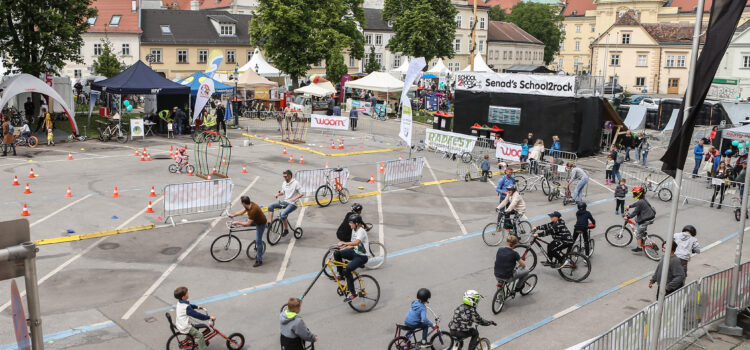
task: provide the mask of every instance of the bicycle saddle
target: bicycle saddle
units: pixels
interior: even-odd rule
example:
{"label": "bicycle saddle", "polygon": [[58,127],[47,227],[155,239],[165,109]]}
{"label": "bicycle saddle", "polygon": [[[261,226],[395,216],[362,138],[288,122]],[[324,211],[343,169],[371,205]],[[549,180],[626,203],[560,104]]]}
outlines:
{"label": "bicycle saddle", "polygon": [[401,324],[396,324],[399,329],[407,331],[411,331],[415,329],[416,328],[411,327]]}
{"label": "bicycle saddle", "polygon": [[340,172],[343,171],[343,168],[334,168],[332,171],[336,172]]}

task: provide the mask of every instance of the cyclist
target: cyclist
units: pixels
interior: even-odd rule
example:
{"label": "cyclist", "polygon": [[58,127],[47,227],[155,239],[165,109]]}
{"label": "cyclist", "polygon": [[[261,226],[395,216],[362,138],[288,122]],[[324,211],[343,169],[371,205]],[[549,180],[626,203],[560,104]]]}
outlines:
{"label": "cyclist", "polygon": [[354,289],[354,284],[352,272],[366,264],[368,260],[369,248],[369,241],[361,215],[354,214],[349,217],[349,224],[352,231],[352,236],[350,242],[339,241],[336,245],[342,249],[334,251],[334,259],[339,262],[346,258],[349,262],[345,268],[337,267],[339,275],[343,275],[347,282],[347,290],[349,294],[344,300],[344,302],[349,302],[355,299],[357,296]]}
{"label": "cyclist", "polygon": [[190,320],[191,317],[199,320],[214,320],[217,318],[195,311],[197,309],[202,309],[201,307],[190,303],[188,300],[189,296],[187,287],[182,286],[175,289],[174,296],[178,301],[175,307],[175,325],[178,332],[191,335],[197,344],[199,350],[203,350],[207,346],[202,332],[198,328],[206,328],[206,326],[202,324],[191,325]]}
{"label": "cyclist", "polygon": [[563,261],[563,251],[571,247],[574,241],[568,228],[567,228],[563,219],[561,219],[561,214],[557,211],[547,214],[550,218],[550,223],[535,227],[533,231],[541,230],[541,233],[534,233],[533,237],[541,237],[547,235],[552,235],[553,239],[548,245],[548,255],[554,261],[542,262],[543,265],[548,266],[553,266],[558,269],[560,269],[567,266],[568,261]]}
{"label": "cyclist", "polygon": [[513,177],[513,170],[510,168],[506,168],[505,172],[505,176],[500,179],[496,187],[496,190],[500,196],[500,201],[504,200],[507,194],[507,187],[510,185],[515,185],[516,181]]}
{"label": "cyclist", "polygon": [[422,331],[422,338],[421,345],[427,345],[428,329],[434,327],[434,324],[428,319],[426,305],[431,297],[431,293],[429,289],[425,288],[420,288],[417,293],[417,300],[413,301],[409,310],[406,315],[404,324],[408,327],[412,328],[416,330],[421,329]]}
{"label": "cyclist", "polygon": [[507,195],[500,203],[497,208],[499,211],[497,219],[499,223],[501,218],[505,214],[505,228],[509,229],[513,227],[513,222],[509,220],[511,215],[515,214],[519,217],[524,217],[526,205],[521,195],[517,190],[515,185],[511,184],[506,187]]}
{"label": "cyclist", "polygon": [[468,350],[475,350],[478,342],[479,335],[477,329],[473,327],[474,323],[484,326],[493,325],[497,324],[493,321],[489,321],[482,318],[478,313],[476,309],[479,302],[483,297],[476,290],[467,290],[462,299],[462,304],[455,309],[452,319],[449,324],[450,333],[456,340],[460,341],[466,338],[471,337],[469,344]]}
{"label": "cyclist", "polygon": [[282,235],[288,235],[289,224],[287,218],[290,213],[297,209],[299,199],[303,196],[301,186],[296,179],[293,179],[293,174],[289,169],[283,172],[284,183],[282,181],[281,191],[274,195],[275,199],[284,194],[284,200],[278,203],[274,203],[268,206],[268,221],[269,223],[273,221],[273,212],[277,209],[283,209],[280,215],[280,217],[284,227]]}
{"label": "cyclist", "polygon": [[[349,225],[349,220],[350,216],[356,214],[360,216],[363,208],[361,204],[357,203],[353,203],[351,207],[353,211],[351,211],[346,214],[344,219],[337,230],[336,235],[339,241],[348,242],[351,240],[352,231]],[[364,227],[366,231],[369,231],[368,227]]]}
{"label": "cyclist", "polygon": [[318,337],[309,330],[304,321],[298,314],[300,312],[302,300],[296,298],[289,298],[287,305],[287,309],[280,314],[280,341],[282,350],[301,350],[305,349],[303,341],[314,342],[318,342]]}
{"label": "cyclist", "polygon": [[575,242],[579,235],[583,235],[585,255],[588,257],[590,254],[589,238],[590,240],[589,231],[589,223],[594,226],[596,222],[592,215],[587,209],[587,204],[584,202],[578,202],[578,210],[576,213],[576,222],[574,226],[573,237],[573,242]]}
{"label": "cyclist", "polygon": [[[522,280],[530,273],[524,269],[527,267],[525,262],[515,250],[514,250],[518,243],[518,237],[509,234],[506,239],[507,246],[499,248],[497,251],[494,266],[494,275],[498,282],[507,283],[513,280]],[[515,290],[519,292],[522,288],[522,284],[517,284]],[[521,269],[516,269],[516,265],[520,265]]]}
{"label": "cyclist", "polygon": [[567,162],[567,169],[570,173],[569,179],[566,188],[570,192],[570,186],[573,181],[578,180],[579,181],[572,194],[573,199],[577,202],[580,202],[582,199],[582,195],[581,193],[584,187],[588,182],[589,178],[586,172],[582,169],[571,162]]}
{"label": "cyclist", "polygon": [[233,226],[237,225],[246,227],[255,226],[256,228],[256,236],[257,254],[256,261],[252,267],[258,267],[262,265],[262,255],[264,248],[263,240],[262,239],[264,231],[266,227],[267,220],[260,208],[256,203],[250,201],[248,196],[241,196],[241,202],[244,209],[228,216],[230,218],[247,213],[248,218],[247,221],[232,221],[231,225]]}
{"label": "cyclist", "polygon": [[181,170],[184,164],[187,164],[188,160],[188,156],[186,152],[187,151],[185,146],[183,146],[178,148],[178,151],[175,157],[176,160],[178,165],[178,169],[177,173],[181,173]]}
{"label": "cyclist", "polygon": [[27,122],[27,121],[24,120],[23,125],[20,130],[20,136],[28,141],[28,139],[31,135],[32,134],[29,126]]}
{"label": "cyclist", "polygon": [[633,252],[638,252],[642,251],[643,243],[646,233],[647,226],[653,223],[655,216],[655,210],[644,197],[644,189],[640,186],[635,186],[632,191],[633,198],[637,201],[630,205],[625,207],[625,212],[629,212],[629,208],[633,208],[633,211],[628,213],[627,218],[629,219],[636,218],[636,235],[638,242],[638,246],[632,249]]}

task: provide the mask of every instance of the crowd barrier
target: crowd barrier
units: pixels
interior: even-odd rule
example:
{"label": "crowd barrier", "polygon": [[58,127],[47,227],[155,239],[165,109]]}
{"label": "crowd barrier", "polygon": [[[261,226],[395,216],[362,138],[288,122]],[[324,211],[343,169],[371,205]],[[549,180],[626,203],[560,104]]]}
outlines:
{"label": "crowd barrier", "polygon": [[171,184],[164,187],[164,205],[163,207],[165,222],[170,221],[174,227],[174,217],[211,212],[223,212],[228,210],[231,205],[233,184],[230,178],[179,184]]}
{"label": "crowd barrier", "polygon": [[330,181],[332,187],[335,186],[334,178],[338,175],[340,175],[340,181],[343,187],[346,187],[350,173],[348,168],[344,167],[340,173],[333,172],[333,168],[325,169],[303,170],[296,172],[295,177],[302,188],[302,193],[313,193],[322,185],[326,184],[329,172],[331,177]]}
{"label": "crowd barrier", "polygon": [[423,157],[386,161],[384,167],[383,184],[385,189],[391,186],[408,183],[417,183],[421,181],[425,161]]}
{"label": "crowd barrier", "polygon": [[[697,175],[693,176],[686,174],[683,179],[680,194],[680,199],[685,203],[689,203],[695,201],[706,203],[713,203],[718,206],[720,203],[722,184],[724,188],[724,198],[721,205],[732,208],[740,208],[739,189],[742,183],[717,178],[713,178],[701,175]],[[714,192],[716,194],[714,199]]]}

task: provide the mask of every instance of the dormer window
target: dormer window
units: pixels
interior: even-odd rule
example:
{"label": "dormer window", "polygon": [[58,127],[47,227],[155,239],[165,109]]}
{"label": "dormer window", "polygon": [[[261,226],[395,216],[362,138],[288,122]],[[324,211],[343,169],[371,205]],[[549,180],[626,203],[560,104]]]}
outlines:
{"label": "dormer window", "polygon": [[234,31],[235,27],[234,24],[221,23],[220,26],[220,35],[223,36],[235,36]]}
{"label": "dormer window", "polygon": [[120,15],[113,15],[111,18],[110,23],[109,21],[109,26],[118,26],[120,22],[122,16]]}
{"label": "dormer window", "polygon": [[160,26],[162,35],[172,35],[170,25],[162,25]]}
{"label": "dormer window", "polygon": [[97,18],[96,15],[95,17],[92,17],[88,18],[88,23],[90,26],[94,26],[96,22]]}

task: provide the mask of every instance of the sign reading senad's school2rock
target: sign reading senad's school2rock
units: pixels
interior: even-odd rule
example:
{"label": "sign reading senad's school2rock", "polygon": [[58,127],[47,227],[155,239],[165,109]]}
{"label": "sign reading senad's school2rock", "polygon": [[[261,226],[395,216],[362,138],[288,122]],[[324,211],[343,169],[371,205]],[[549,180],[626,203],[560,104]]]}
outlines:
{"label": "sign reading senad's school2rock", "polygon": [[461,72],[456,75],[456,90],[461,90],[477,92],[489,92],[506,93],[527,94],[564,97],[575,97],[575,76],[558,76],[498,73]]}

